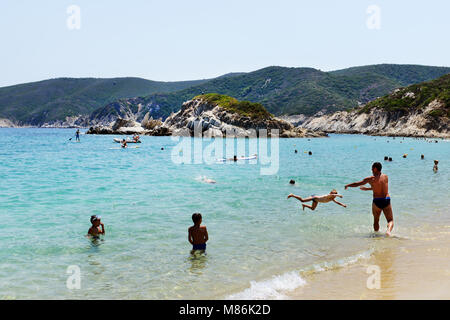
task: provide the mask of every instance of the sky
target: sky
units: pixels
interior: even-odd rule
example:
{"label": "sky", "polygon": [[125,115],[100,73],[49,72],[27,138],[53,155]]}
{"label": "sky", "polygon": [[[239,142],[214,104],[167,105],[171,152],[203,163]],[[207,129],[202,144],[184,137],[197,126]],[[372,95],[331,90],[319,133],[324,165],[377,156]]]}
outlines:
{"label": "sky", "polygon": [[249,72],[269,66],[311,67],[326,71],[341,69],[353,66],[386,63],[450,66],[450,1],[446,0],[309,0],[133,0],[121,1],[99,0],[0,0],[0,87],[58,77],[92,77],[105,78],[129,76],[161,81],[175,81],[211,78],[231,72]]}

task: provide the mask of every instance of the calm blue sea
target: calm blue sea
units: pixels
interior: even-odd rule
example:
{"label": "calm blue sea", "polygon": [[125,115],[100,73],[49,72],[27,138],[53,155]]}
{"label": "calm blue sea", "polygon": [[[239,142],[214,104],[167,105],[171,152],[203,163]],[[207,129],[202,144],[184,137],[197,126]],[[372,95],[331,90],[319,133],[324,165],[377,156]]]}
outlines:
{"label": "calm blue sea", "polygon": [[[434,143],[424,139],[375,137],[352,135],[332,135],[328,138],[312,139],[279,139],[279,171],[272,175],[261,175],[259,163],[216,163],[174,164],[172,153],[179,143],[168,137],[143,137],[138,149],[119,150],[112,136],[81,135],[81,143],[74,142],[74,129],[0,129],[0,299],[175,299],[276,298],[284,297],[284,292],[303,285],[302,271],[323,269],[352,262],[377,250],[378,242],[372,231],[371,193],[353,189],[344,192],[343,186],[371,175],[371,162],[380,161],[389,177],[395,223],[393,243],[404,241],[416,236],[422,226],[449,221],[450,210],[450,142],[444,140]],[[193,212],[201,212],[210,237],[205,256],[191,257],[187,233]],[[332,203],[319,205],[316,211],[302,211],[299,201],[285,198],[292,192],[301,196],[329,193],[334,188],[344,195],[342,202],[349,206],[344,208]],[[85,237],[90,225],[89,219],[92,214],[101,214],[107,233],[102,241],[94,243]],[[80,289],[68,289],[68,266],[77,266],[80,271]],[[432,171],[434,158],[440,160],[438,174]],[[217,181],[214,185],[203,182],[205,177]],[[386,230],[384,216],[381,221],[381,232]],[[388,163],[383,161],[385,155],[395,160]],[[291,178],[297,182],[295,186],[288,185]],[[311,157],[304,151],[313,151]]]}

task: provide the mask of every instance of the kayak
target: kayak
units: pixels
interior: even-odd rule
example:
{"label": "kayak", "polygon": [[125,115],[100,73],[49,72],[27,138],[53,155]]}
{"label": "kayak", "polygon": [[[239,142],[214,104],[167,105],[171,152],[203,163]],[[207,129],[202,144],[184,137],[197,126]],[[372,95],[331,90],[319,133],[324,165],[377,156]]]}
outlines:
{"label": "kayak", "polygon": [[140,147],[138,146],[134,146],[136,147],[129,147],[125,148],[121,147],[113,148],[109,148],[109,150],[114,150],[129,149],[136,149]]}
{"label": "kayak", "polygon": [[[138,140],[137,142],[133,140],[126,140],[127,145],[129,143],[140,143],[142,142]],[[118,143],[122,143],[122,139],[114,138],[113,140]]]}

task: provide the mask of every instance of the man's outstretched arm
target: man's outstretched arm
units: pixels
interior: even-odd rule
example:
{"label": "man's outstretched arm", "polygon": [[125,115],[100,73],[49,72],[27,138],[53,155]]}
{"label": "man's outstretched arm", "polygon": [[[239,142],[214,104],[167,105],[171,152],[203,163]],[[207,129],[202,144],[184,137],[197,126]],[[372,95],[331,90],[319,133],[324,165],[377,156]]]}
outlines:
{"label": "man's outstretched arm", "polygon": [[349,189],[348,188],[348,187],[352,187],[352,188],[361,186],[366,184],[369,183],[370,179],[371,178],[365,178],[365,179],[359,182],[355,182],[355,183],[348,184],[345,186],[345,190]]}

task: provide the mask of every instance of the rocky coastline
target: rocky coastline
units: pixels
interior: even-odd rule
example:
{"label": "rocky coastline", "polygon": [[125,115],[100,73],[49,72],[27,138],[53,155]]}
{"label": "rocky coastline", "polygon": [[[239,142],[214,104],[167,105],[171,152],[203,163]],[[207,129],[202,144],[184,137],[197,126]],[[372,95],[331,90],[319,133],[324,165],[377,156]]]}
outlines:
{"label": "rocky coastline", "polygon": [[262,119],[245,116],[235,112],[231,112],[220,106],[209,102],[203,99],[194,99],[184,103],[179,111],[170,115],[163,123],[161,119],[157,120],[150,118],[149,120],[147,115],[140,123],[132,119],[125,119],[119,118],[113,123],[109,125],[100,125],[90,127],[86,134],[123,134],[127,135],[137,133],[142,135],[161,136],[193,136],[201,133],[205,137],[223,137],[231,135],[238,137],[257,137],[262,129],[267,130],[267,136],[271,136],[273,130],[278,130],[279,137],[286,138],[313,137],[324,137],[328,135],[317,130],[313,132],[307,129],[301,128],[297,128],[288,122],[275,117],[266,118]]}
{"label": "rocky coastline", "polygon": [[327,115],[316,117],[307,117],[303,115],[284,117],[285,120],[296,126],[315,131],[322,131],[328,133],[351,134],[361,134],[377,136],[392,136],[413,137],[442,138],[446,139],[450,138],[450,121],[448,117],[436,117],[429,114],[433,111],[442,107],[442,102],[435,100],[430,103],[425,109],[408,112],[397,111],[391,112],[377,108],[372,109],[366,113],[360,110],[346,111],[342,111]]}

